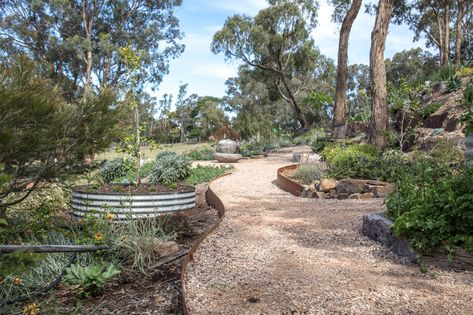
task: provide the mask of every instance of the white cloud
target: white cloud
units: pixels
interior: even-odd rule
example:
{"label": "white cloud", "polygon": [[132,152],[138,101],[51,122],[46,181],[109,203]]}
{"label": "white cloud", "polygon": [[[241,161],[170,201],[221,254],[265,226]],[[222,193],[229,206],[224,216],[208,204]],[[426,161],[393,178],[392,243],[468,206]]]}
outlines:
{"label": "white cloud", "polygon": [[217,78],[225,80],[229,78],[237,75],[237,68],[229,64],[223,64],[215,62],[210,63],[208,62],[206,63],[200,64],[196,66],[191,70],[193,74],[204,77],[210,77]]}
{"label": "white cloud", "polygon": [[236,1],[228,0],[204,0],[202,5],[218,10],[226,11],[235,14],[247,14],[252,16],[256,15],[258,11],[268,6],[266,0],[234,0]]}

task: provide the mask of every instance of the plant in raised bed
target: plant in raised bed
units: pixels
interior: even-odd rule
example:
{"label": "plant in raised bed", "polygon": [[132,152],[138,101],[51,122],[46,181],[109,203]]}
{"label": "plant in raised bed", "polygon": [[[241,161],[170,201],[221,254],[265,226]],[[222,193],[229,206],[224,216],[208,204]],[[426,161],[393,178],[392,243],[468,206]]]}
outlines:
{"label": "plant in raised bed", "polygon": [[161,156],[156,159],[155,165],[153,169],[150,174],[149,181],[153,183],[165,185],[167,186],[174,185],[178,182],[185,179],[189,175],[191,166],[191,162],[190,158],[182,155],[176,154],[166,154],[168,155]]}
{"label": "plant in raised bed", "polygon": [[94,296],[100,293],[108,282],[122,272],[112,264],[107,265],[103,264],[97,264],[86,266],[82,266],[78,264],[75,264],[66,269],[67,273],[64,277],[66,283],[76,286],[79,292],[79,296],[85,298],[85,297]]}
{"label": "plant in raised bed", "polygon": [[136,171],[136,167],[135,163],[131,158],[125,157],[118,157],[106,162],[102,168],[100,173],[102,178],[105,183],[110,183],[116,180],[122,179],[132,174]]}

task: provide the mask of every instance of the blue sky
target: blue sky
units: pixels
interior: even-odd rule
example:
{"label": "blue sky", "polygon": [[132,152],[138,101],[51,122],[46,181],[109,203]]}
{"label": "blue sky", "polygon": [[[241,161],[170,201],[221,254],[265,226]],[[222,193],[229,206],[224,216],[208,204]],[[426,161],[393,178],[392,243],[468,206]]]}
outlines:
{"label": "blue sky", "polygon": [[[188,94],[195,93],[201,96],[208,95],[220,97],[225,95],[225,82],[228,78],[236,75],[237,64],[229,64],[224,61],[223,55],[214,55],[210,50],[210,46],[214,32],[221,29],[227,17],[236,14],[247,14],[253,16],[261,9],[267,6],[266,0],[184,0],[182,6],[175,12],[180,21],[180,26],[185,35],[183,42],[186,46],[184,53],[178,59],[170,61],[170,71],[161,84],[156,94],[159,100],[164,93],[177,95],[179,84],[188,83]],[[316,44],[325,55],[335,60],[337,59],[338,42],[338,26],[330,21],[332,10],[325,0],[320,0],[320,8],[318,16],[318,26],[313,30],[312,35]],[[350,38],[349,55],[349,63],[369,63],[370,36],[375,18],[361,11],[353,26]],[[391,25],[386,45],[385,58],[392,57],[396,52],[415,47],[424,47],[424,42],[412,42],[413,34],[407,26],[399,26]]]}

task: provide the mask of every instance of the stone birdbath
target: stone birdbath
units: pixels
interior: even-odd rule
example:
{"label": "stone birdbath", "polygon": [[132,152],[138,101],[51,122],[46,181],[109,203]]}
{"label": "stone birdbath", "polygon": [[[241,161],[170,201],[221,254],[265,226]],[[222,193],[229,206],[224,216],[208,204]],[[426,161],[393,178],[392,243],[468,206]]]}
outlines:
{"label": "stone birdbath", "polygon": [[229,139],[225,139],[220,141],[219,141],[216,147],[216,153],[214,153],[214,157],[218,162],[223,163],[236,163],[242,158],[242,154],[236,154],[237,144],[235,141]]}

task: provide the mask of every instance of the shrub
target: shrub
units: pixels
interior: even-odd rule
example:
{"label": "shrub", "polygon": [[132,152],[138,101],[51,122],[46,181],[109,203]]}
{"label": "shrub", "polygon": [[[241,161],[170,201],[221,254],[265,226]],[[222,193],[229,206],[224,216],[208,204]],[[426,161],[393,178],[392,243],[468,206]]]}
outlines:
{"label": "shrub", "polygon": [[387,198],[388,216],[395,221],[394,230],[397,235],[409,239],[411,245],[416,251],[423,253],[442,245],[448,251],[452,251],[454,246],[459,246],[473,253],[473,237],[471,233],[473,229],[473,168],[462,169],[458,175],[447,171],[437,164],[420,161],[416,162],[420,168],[413,172],[409,171],[402,174],[397,181],[397,190]]}
{"label": "shrub", "polygon": [[473,68],[471,67],[464,67],[460,69],[455,73],[456,76],[461,78],[462,77],[472,76],[473,74]]}
{"label": "shrub", "polygon": [[440,68],[432,77],[433,80],[436,81],[446,81],[450,78],[455,76],[457,69],[457,68],[453,65],[450,64]]}
{"label": "shrub", "polygon": [[327,144],[327,140],[325,139],[319,138],[314,141],[312,141],[311,146],[312,151],[316,153],[318,153],[322,151],[326,146]]}
{"label": "shrub", "polygon": [[185,153],[184,155],[195,161],[204,160],[212,160],[213,158],[213,150],[209,148],[200,148],[195,149]]}
{"label": "shrub", "polygon": [[135,161],[131,158],[127,157],[118,157],[106,162],[101,171],[101,176],[105,183],[110,183],[116,180],[121,179],[130,175],[134,173],[136,169]]}
{"label": "shrub", "polygon": [[156,157],[156,160],[158,160],[166,156],[173,155],[177,155],[177,153],[172,151],[163,151],[159,153],[158,153]]}
{"label": "shrub", "polygon": [[126,224],[121,224],[116,227],[114,246],[119,257],[122,261],[131,262],[133,268],[140,270],[143,274],[147,274],[147,270],[159,257],[156,256],[154,249],[159,243],[167,241],[171,239],[170,233],[166,233],[164,227],[168,221],[168,217],[163,218],[155,218],[140,220],[131,220]]}
{"label": "shrub", "polygon": [[66,269],[66,274],[64,277],[65,282],[78,287],[80,296],[83,297],[95,296],[102,291],[108,281],[109,281],[121,272],[112,263],[107,266],[103,264],[86,266],[85,267],[75,264]]}
{"label": "shrub", "polygon": [[321,155],[328,163],[330,165],[340,162],[342,162],[349,157],[356,157],[361,158],[372,159],[378,155],[378,152],[374,146],[365,143],[359,144],[355,144],[351,145],[339,142],[327,146],[322,150]]}
{"label": "shrub", "polygon": [[313,182],[322,178],[324,174],[323,170],[319,164],[311,163],[303,163],[305,164],[300,164],[294,173],[293,177],[301,181],[305,184],[310,184],[315,183]]}
{"label": "shrub", "polygon": [[446,89],[449,93],[457,91],[461,86],[461,81],[458,77],[454,76],[453,76],[449,78],[446,83]]}
{"label": "shrub", "polygon": [[175,154],[168,154],[162,155],[157,158],[153,169],[149,177],[149,181],[156,184],[169,185],[175,184],[180,181],[185,179],[190,173],[191,161],[188,157],[173,153]]}
{"label": "shrub", "polygon": [[186,178],[185,182],[190,185],[195,185],[213,180],[215,178],[224,174],[228,171],[234,167],[229,167],[221,166],[217,167],[209,166],[203,166],[199,165],[195,168],[191,168],[189,176]]}
{"label": "shrub", "polygon": [[463,95],[463,99],[462,103],[464,110],[464,112],[462,116],[462,122],[465,123],[465,134],[468,134],[473,132],[473,84],[469,84],[465,89]]}
{"label": "shrub", "polygon": [[427,104],[422,110],[422,114],[423,118],[425,118],[431,115],[437,111],[443,104],[442,102],[434,102]]}

